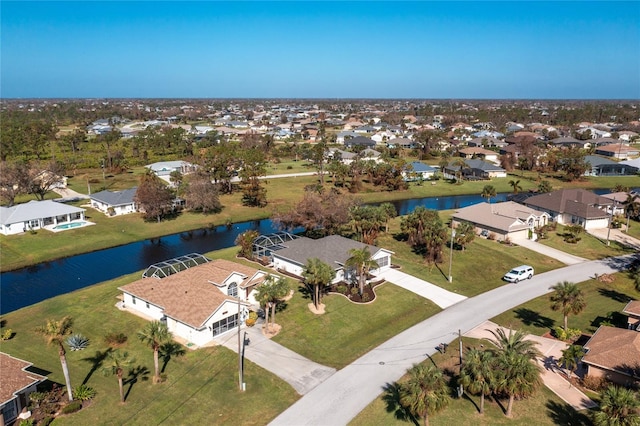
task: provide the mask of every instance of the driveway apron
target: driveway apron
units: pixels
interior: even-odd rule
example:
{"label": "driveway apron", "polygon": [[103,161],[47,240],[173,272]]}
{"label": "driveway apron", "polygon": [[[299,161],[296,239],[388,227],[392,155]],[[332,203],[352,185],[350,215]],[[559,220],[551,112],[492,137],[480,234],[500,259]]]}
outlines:
{"label": "driveway apron", "polygon": [[563,263],[567,265],[572,265],[588,261],[587,259],[566,253],[564,252],[537,242],[536,241],[526,240],[520,240],[515,243],[532,251],[540,253],[549,257],[554,258]]}
{"label": "driveway apron", "polygon": [[377,275],[400,287],[404,288],[432,301],[439,306],[444,309],[461,301],[466,299],[466,297],[449,291],[423,280],[395,269],[389,269]]}

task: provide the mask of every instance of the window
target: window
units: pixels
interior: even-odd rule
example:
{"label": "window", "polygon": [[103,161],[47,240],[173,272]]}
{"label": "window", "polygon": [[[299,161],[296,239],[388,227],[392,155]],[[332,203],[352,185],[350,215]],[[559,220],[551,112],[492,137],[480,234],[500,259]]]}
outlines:
{"label": "window", "polygon": [[149,303],[147,301],[146,306],[146,308],[149,309],[150,307]]}
{"label": "window", "polygon": [[136,302],[136,297],[134,296],[132,296],[132,302],[135,306]]}
{"label": "window", "polygon": [[233,315],[216,322],[212,325],[213,333],[214,337],[236,327],[238,323],[238,313]]}
{"label": "window", "polygon": [[238,297],[238,285],[235,283],[231,283],[228,287],[228,295],[232,297]]}

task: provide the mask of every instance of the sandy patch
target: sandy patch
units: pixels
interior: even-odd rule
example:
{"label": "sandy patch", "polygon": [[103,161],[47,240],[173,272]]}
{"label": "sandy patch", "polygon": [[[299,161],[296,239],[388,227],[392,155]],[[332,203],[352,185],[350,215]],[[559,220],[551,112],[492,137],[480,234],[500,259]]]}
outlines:
{"label": "sandy patch", "polygon": [[309,303],[307,306],[312,313],[319,315],[325,314],[325,305],[320,303],[317,309],[313,303]]}
{"label": "sandy patch", "polygon": [[269,338],[273,337],[279,333],[281,329],[281,325],[277,324],[269,324],[269,325],[262,328],[262,333],[265,337]]}

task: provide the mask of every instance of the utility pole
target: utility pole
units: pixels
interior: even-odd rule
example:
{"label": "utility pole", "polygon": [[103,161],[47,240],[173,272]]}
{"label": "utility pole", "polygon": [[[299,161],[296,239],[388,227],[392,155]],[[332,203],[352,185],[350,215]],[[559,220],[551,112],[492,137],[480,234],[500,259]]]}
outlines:
{"label": "utility pole", "polygon": [[609,220],[609,223],[607,235],[607,240],[606,242],[607,246],[610,246],[610,233],[612,225],[614,211],[616,206],[616,201],[614,198],[614,204],[611,208]]}
{"label": "utility pole", "polygon": [[241,392],[244,391],[243,374],[243,355],[241,337],[241,313],[240,296],[239,292],[237,296],[238,298],[238,317],[237,322],[238,334],[237,332],[238,338],[238,349],[239,383],[239,389]]}
{"label": "utility pole", "polygon": [[[463,360],[463,348],[461,331],[459,328],[458,332],[459,338],[459,356],[460,368],[459,373],[461,373]],[[459,386],[458,392],[458,396],[461,398],[464,392],[463,386],[461,383]]]}
{"label": "utility pole", "polygon": [[448,280],[451,284],[452,280],[452,266],[453,246],[453,241],[455,233],[455,231],[453,227],[453,219],[451,219],[451,231],[450,250],[450,254],[449,269]]}

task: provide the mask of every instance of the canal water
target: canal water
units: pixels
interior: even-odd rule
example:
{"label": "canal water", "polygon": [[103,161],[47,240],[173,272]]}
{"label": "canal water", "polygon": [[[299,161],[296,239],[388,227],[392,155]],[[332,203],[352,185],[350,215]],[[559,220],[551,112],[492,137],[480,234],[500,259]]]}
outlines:
{"label": "canal water", "polygon": [[[248,230],[255,230],[262,234],[267,234],[279,231],[271,220],[258,220],[213,228],[180,233],[70,257],[54,261],[46,262],[18,270],[0,274],[0,313],[7,313],[52,297],[79,289],[137,271],[143,270],[154,263],[191,253],[204,253],[233,246],[238,235]],[[460,208],[485,201],[480,195],[464,195],[460,196],[433,197],[393,202],[400,215],[408,214],[418,206],[423,206],[430,209],[445,210]],[[498,194],[491,202],[505,201],[507,194]]]}

